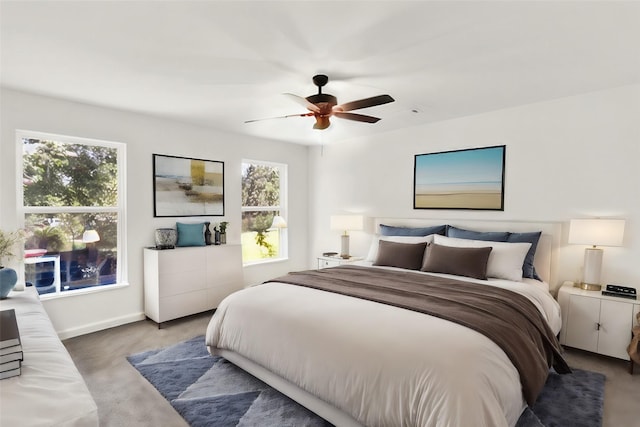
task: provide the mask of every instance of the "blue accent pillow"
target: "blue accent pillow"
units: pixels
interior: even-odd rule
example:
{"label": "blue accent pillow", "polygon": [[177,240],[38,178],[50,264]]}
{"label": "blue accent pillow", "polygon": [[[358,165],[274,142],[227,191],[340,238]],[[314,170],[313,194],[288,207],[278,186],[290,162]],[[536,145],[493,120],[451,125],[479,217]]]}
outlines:
{"label": "blue accent pillow", "polygon": [[543,280],[538,276],[533,264],[534,258],[541,232],[527,232],[525,233],[510,233],[507,242],[516,243],[531,243],[531,246],[525,258],[523,266],[523,277],[539,280]]}
{"label": "blue accent pillow", "polygon": [[447,232],[447,236],[449,237],[473,240],[491,241],[498,242],[507,242],[510,234],[509,232],[482,232],[462,229],[451,226],[449,226]]}
{"label": "blue accent pillow", "polygon": [[205,246],[204,229],[204,223],[180,223],[176,223],[178,236],[177,241],[177,246],[181,247],[192,246]]}
{"label": "blue accent pillow", "polygon": [[391,226],[382,224],[380,224],[380,234],[383,236],[425,236],[435,234],[445,235],[446,231],[446,225],[442,225],[416,228],[408,227]]}

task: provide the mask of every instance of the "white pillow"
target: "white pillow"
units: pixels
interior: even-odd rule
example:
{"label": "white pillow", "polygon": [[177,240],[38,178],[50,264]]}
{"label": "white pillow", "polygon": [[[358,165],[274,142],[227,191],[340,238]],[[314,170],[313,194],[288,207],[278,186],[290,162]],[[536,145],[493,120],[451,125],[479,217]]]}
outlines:
{"label": "white pillow", "polygon": [[487,266],[487,276],[514,281],[522,281],[522,268],[524,260],[531,246],[531,243],[515,243],[474,240],[454,238],[438,235],[434,235],[434,243],[445,246],[460,247],[492,247]]}
{"label": "white pillow", "polygon": [[385,236],[375,235],[373,239],[367,256],[366,261],[371,262],[375,262],[378,253],[379,241],[381,240],[400,243],[406,243],[413,244],[426,242],[429,243],[433,242],[433,235],[421,236]]}

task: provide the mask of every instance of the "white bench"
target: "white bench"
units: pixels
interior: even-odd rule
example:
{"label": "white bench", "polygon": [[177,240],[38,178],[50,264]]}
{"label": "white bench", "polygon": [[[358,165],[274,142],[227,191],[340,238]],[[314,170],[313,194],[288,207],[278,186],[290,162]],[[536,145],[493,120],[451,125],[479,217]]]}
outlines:
{"label": "white bench", "polygon": [[22,372],[19,376],[0,380],[0,426],[73,426],[84,427],[99,425],[97,406],[82,377],[66,349],[58,337],[34,287],[28,287],[23,291],[12,291],[8,298],[0,301],[0,310],[15,309],[23,350]]}

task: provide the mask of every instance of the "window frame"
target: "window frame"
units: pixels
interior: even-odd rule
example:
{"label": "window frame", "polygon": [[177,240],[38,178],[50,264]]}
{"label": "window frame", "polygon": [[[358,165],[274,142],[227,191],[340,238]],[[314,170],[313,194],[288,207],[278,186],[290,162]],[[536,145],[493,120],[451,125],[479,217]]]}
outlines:
{"label": "window frame", "polygon": [[[63,135],[45,132],[17,129],[16,134],[16,165],[17,207],[18,223],[21,228],[25,228],[25,216],[29,214],[50,213],[115,213],[117,217],[117,243],[116,247],[117,253],[117,264],[116,283],[112,284],[92,286],[80,289],[41,294],[40,299],[51,299],[110,290],[128,286],[127,244],[126,207],[126,143]],[[98,146],[116,149],[117,153],[117,175],[118,189],[117,206],[24,206],[24,186],[23,181],[24,169],[23,158],[24,150],[22,140],[26,138],[55,141],[56,143]],[[21,264],[23,278],[25,271],[25,263]]]}
{"label": "window frame", "polygon": [[[265,166],[279,169],[279,194],[280,206],[244,206],[241,199],[241,215],[246,212],[277,212],[288,222],[287,210],[288,190],[288,164],[268,161],[248,159],[245,158],[241,160],[241,172],[243,164],[249,164]],[[243,266],[249,266],[284,261],[288,260],[288,226],[279,230],[279,255],[274,257],[249,261],[243,261]],[[242,178],[241,180],[241,188],[242,186]]]}

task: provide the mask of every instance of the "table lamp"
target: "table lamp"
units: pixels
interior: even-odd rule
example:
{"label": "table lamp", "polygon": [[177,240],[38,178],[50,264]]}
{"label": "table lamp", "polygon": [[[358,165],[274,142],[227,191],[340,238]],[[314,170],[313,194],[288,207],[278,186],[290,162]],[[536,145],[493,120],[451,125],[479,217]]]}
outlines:
{"label": "table lamp", "polygon": [[364,216],[360,215],[334,215],[330,217],[330,228],[333,230],[343,231],[341,238],[341,248],[340,257],[346,259],[350,258],[349,251],[349,238],[348,231],[364,230]]}
{"label": "table lamp", "polygon": [[603,250],[595,246],[622,246],[623,241],[625,221],[621,219],[571,219],[570,226],[568,244],[590,245],[592,246],[585,249],[583,272],[583,281],[574,285],[586,290],[592,290],[597,291],[601,289],[600,279],[603,254]]}

